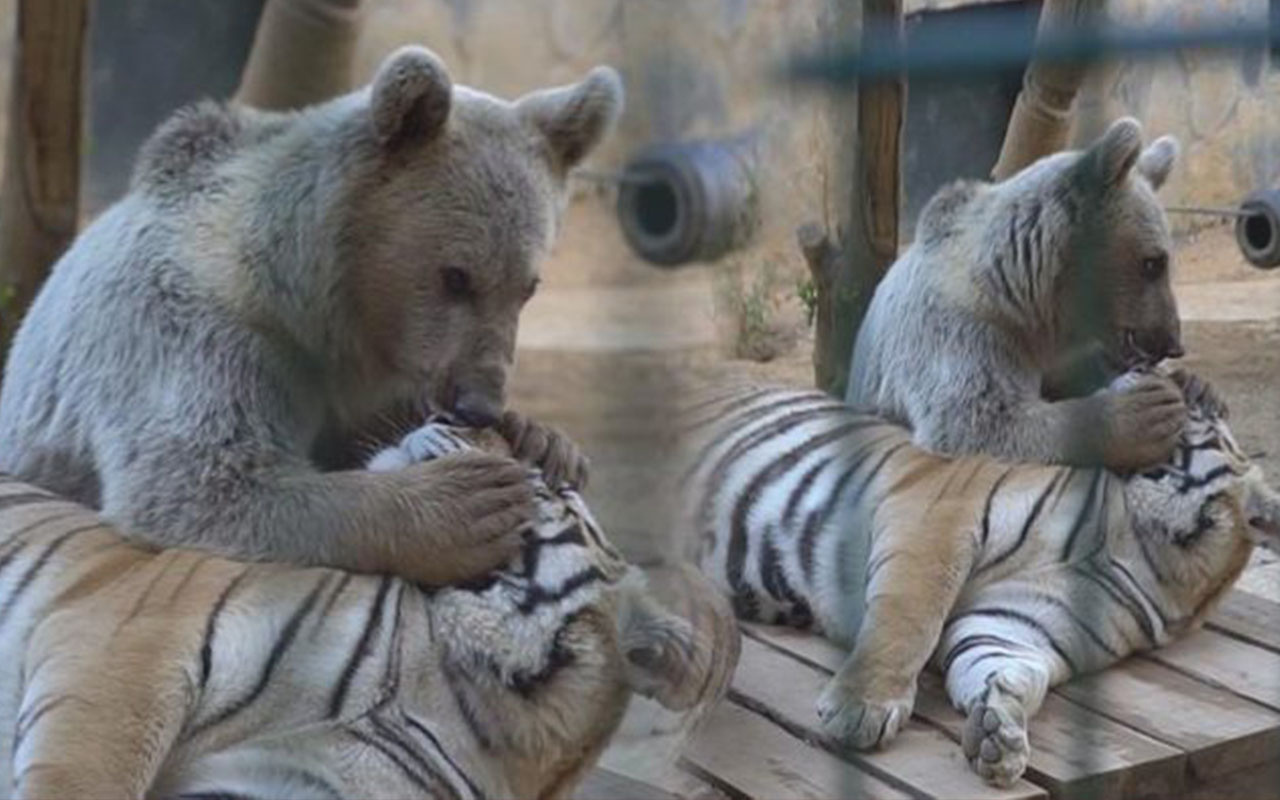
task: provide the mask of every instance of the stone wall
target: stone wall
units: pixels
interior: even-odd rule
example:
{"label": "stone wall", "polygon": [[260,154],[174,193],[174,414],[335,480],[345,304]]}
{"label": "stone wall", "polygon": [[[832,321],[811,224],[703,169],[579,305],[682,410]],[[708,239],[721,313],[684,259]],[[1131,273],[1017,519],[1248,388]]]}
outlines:
{"label": "stone wall", "polygon": [[[1085,140],[1111,119],[1128,113],[1142,120],[1149,134],[1174,134],[1183,146],[1182,162],[1161,195],[1168,205],[1234,205],[1254,189],[1280,187],[1280,65],[1273,64],[1264,50],[1216,54],[1182,52],[1156,59],[1123,59],[1098,70],[1079,102],[1074,137],[1077,142]],[[1122,25],[1208,26],[1250,22],[1265,25],[1268,0],[1198,0],[1184,3],[1167,0],[1110,0],[1110,17]],[[1206,224],[1206,217],[1173,216],[1175,227],[1184,230]]]}

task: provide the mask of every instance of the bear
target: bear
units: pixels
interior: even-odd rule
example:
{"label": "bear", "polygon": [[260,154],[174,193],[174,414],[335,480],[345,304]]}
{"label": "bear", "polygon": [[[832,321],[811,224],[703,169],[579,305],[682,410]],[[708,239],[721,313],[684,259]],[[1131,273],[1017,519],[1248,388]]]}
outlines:
{"label": "bear", "polygon": [[1153,373],[1113,391],[1109,381],[1133,367],[1183,355],[1178,312],[1170,281],[1172,242],[1167,220],[1155,194],[1167,178],[1179,154],[1176,139],[1162,136],[1144,149],[1141,125],[1130,117],[1115,121],[1088,149],[1049,155],[1001,183],[960,181],[939,191],[923,209],[913,242],[887,272],[874,293],[856,338],[845,399],[854,407],[910,427],[917,445],[948,455],[983,453],[1013,461],[1137,470],[1164,461],[1172,452],[1187,416],[1180,390],[1169,380]]}
{"label": "bear", "polygon": [[518,315],[538,285],[540,265],[553,243],[566,205],[568,174],[605,139],[622,110],[620,76],[610,67],[597,67],[576,84],[540,89],[511,102],[453,83],[443,63],[426,48],[409,46],[386,57],[368,87],[296,112],[270,112],[206,101],[176,113],[141,147],[128,193],[87,227],[53,268],[12,342],[0,398],[0,469],[95,508],[129,535],[157,546],[185,546],[235,558],[395,574],[430,586],[466,581],[505,563],[520,546],[520,528],[535,511],[522,464],[509,458],[471,452],[378,475],[354,468],[369,451],[435,410],[474,427],[494,426],[512,442],[517,458],[541,466],[554,482],[582,483],[586,461],[564,435],[505,409],[505,385],[513,364]]}

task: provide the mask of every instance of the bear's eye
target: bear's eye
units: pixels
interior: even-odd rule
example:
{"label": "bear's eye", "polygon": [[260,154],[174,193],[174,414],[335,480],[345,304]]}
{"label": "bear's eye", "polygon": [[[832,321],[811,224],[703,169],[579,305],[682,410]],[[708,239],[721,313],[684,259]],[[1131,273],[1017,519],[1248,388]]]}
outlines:
{"label": "bear's eye", "polygon": [[473,292],[470,276],[466,271],[453,267],[449,267],[442,270],[443,283],[446,294],[457,299],[465,299],[470,297]]}
{"label": "bear's eye", "polygon": [[1149,281],[1153,281],[1158,280],[1164,276],[1167,270],[1168,264],[1168,256],[1162,254],[1158,256],[1143,259],[1141,267],[1142,276]]}

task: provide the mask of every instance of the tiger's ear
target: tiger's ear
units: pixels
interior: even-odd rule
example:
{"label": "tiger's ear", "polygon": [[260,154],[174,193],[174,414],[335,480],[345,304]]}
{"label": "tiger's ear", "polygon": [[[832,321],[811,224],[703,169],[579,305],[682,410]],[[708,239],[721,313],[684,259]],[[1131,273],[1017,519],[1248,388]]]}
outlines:
{"label": "tiger's ear", "polygon": [[1178,158],[1180,149],[1177,140],[1171,136],[1164,136],[1157,139],[1141,153],[1136,166],[1137,171],[1145,178],[1154,190],[1160,189],[1167,179]]}
{"label": "tiger's ear", "polygon": [[1255,543],[1260,544],[1276,552],[1280,552],[1280,494],[1259,480],[1250,483],[1245,505],[1245,512],[1250,530],[1255,536]]}
{"label": "tiger's ear", "polygon": [[1087,191],[1107,191],[1123,183],[1137,162],[1142,151],[1142,131],[1140,123],[1136,119],[1126,117],[1114,122],[1101,137],[1090,146],[1082,155],[1073,176]]}
{"label": "tiger's ear", "polygon": [[701,699],[705,676],[711,668],[713,657],[710,646],[683,618],[664,609],[645,592],[633,590],[626,593],[619,621],[622,649],[625,658],[627,679],[633,691],[656,700],[669,710],[682,711],[691,708]]}

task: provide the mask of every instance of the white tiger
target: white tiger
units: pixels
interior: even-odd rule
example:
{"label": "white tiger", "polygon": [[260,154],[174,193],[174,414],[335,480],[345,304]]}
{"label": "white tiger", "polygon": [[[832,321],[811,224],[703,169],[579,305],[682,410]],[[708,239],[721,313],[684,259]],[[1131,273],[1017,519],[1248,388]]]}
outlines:
{"label": "white tiger", "polygon": [[1168,463],[1125,478],[1101,469],[1011,465],[984,456],[947,459],[913,446],[909,430],[857,413],[821,392],[762,388],[737,390],[691,408],[692,466],[682,477],[688,487],[688,525],[700,534],[700,565],[729,595],[739,617],[812,629],[852,648],[850,656],[816,702],[826,730],[861,749],[889,743],[912,712],[918,675],[929,661],[944,674],[951,702],[968,715],[962,747],[974,769],[993,784],[1010,784],[1023,774],[1029,754],[1026,726],[1049,688],[1078,674],[1106,667],[1135,652],[1163,645],[1197,625],[1243,569],[1253,545],[1280,543],[1280,499],[1233,441],[1221,403],[1199,379],[1175,374],[1190,410],[1189,424]]}
{"label": "white tiger", "polygon": [[[659,607],[646,589],[644,577],[613,549],[574,490],[551,490],[533,473],[538,515],[512,565],[470,585],[431,590],[394,578],[271,564],[245,564],[194,551],[146,549],[126,541],[88,509],[8,478],[0,482],[0,680],[0,796],[24,798],[250,798],[255,800],[564,797],[603,750],[635,690],[673,709],[703,709],[723,692],[733,665],[714,650],[701,625]],[[372,460],[373,468],[390,469],[472,446],[461,432],[430,424]]]}

